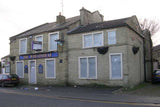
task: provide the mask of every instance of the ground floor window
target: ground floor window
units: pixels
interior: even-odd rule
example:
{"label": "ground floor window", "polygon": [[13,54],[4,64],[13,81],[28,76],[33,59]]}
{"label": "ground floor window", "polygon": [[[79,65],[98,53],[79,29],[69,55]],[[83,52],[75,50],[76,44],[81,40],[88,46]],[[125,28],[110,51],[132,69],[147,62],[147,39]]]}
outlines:
{"label": "ground floor window", "polygon": [[24,76],[23,61],[22,63],[22,61],[18,61],[17,63],[16,61],[16,74],[21,78],[25,77]]}
{"label": "ground floor window", "polygon": [[10,67],[11,66],[7,65],[5,67],[5,73],[10,73]]}
{"label": "ground floor window", "polygon": [[123,72],[122,69],[123,71],[122,66],[122,53],[113,53],[111,54],[110,55],[110,59],[109,57],[110,61],[110,79],[122,79],[122,75],[123,77],[122,72]]}
{"label": "ground floor window", "polygon": [[55,73],[56,69],[55,64],[55,59],[46,59],[45,62],[46,71],[45,75],[46,73],[46,78],[56,78],[56,71]]}
{"label": "ground floor window", "polygon": [[79,78],[82,79],[96,79],[97,77],[97,58],[95,56],[92,56],[88,57],[79,57]]}

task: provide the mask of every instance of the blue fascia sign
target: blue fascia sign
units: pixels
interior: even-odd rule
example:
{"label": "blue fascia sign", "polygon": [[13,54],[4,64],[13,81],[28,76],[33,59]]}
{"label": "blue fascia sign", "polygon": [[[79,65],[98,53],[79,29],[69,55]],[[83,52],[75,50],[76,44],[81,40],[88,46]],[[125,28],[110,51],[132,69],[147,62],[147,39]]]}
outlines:
{"label": "blue fascia sign", "polygon": [[21,55],[19,56],[19,60],[29,60],[36,59],[49,58],[54,58],[58,57],[58,52],[50,52],[46,53],[39,53],[33,54]]}

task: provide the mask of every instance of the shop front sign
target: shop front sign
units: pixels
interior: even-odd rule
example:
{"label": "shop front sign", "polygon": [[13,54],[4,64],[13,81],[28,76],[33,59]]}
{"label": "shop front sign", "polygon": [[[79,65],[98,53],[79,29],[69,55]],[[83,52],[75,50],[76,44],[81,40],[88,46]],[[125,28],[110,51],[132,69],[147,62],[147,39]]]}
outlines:
{"label": "shop front sign", "polygon": [[54,58],[58,57],[58,52],[50,52],[46,53],[39,53],[33,54],[21,55],[19,56],[19,60],[30,60],[35,59],[48,58]]}

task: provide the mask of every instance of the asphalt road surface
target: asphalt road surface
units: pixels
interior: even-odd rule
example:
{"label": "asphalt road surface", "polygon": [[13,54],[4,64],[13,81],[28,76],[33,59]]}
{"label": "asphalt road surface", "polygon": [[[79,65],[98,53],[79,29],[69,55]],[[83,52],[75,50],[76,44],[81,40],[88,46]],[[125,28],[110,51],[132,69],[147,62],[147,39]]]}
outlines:
{"label": "asphalt road surface", "polygon": [[155,105],[149,104],[138,103],[134,103],[116,102],[107,101],[95,100],[79,99],[75,98],[77,99],[67,97],[49,96],[45,95],[29,93],[14,92],[10,92],[9,90],[4,91],[4,88],[2,91],[0,86],[0,107],[152,107]]}

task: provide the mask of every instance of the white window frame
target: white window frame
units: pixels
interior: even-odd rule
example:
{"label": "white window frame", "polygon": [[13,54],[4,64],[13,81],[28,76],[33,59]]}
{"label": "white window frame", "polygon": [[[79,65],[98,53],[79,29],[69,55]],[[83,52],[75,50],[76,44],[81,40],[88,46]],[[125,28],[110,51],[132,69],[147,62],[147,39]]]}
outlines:
{"label": "white window frame", "polygon": [[[45,59],[45,77],[47,79],[56,79],[56,59],[54,58],[50,58],[52,59]],[[54,60],[54,77],[47,77],[47,63],[46,62],[49,60]]]}
{"label": "white window frame", "polygon": [[[110,71],[109,69],[110,73],[110,80],[122,80],[123,78],[123,58],[122,60],[123,56],[122,58],[122,53],[110,53],[109,56],[109,63]],[[119,78],[112,78],[112,69],[111,65],[112,67],[111,58],[112,55],[120,55],[121,61],[121,77]]]}
{"label": "white window frame", "polygon": [[33,61],[35,62],[35,81],[36,79],[35,84],[37,84],[37,73],[36,64],[36,60],[29,60],[28,63],[28,76],[29,80],[28,83],[30,83],[30,62]]}
{"label": "white window frame", "polygon": [[[20,39],[19,42],[19,54],[26,54],[27,52],[27,38],[22,38],[24,39]],[[26,50],[25,53],[21,53],[20,51],[21,47],[21,42],[22,40],[26,40],[26,48],[25,46]]]}
{"label": "white window frame", "polygon": [[[82,57],[78,57],[78,61],[79,71],[79,79],[97,79],[97,56],[80,56]],[[91,58],[89,57],[94,57],[95,59],[95,65],[96,69],[95,67],[96,74],[95,78],[89,78],[89,69],[88,62],[88,58]],[[82,58],[86,58],[87,60],[87,77],[85,78],[86,77],[81,77],[80,73],[81,75],[81,71],[80,60]]]}
{"label": "white window frame", "polygon": [[[117,29],[113,29],[111,30],[107,30],[107,35],[108,41],[108,45],[113,45],[117,44],[117,31],[116,33]],[[116,43],[114,44],[109,44],[109,37],[108,33],[110,32],[115,32],[115,39]]]}
{"label": "white window frame", "polygon": [[[10,73],[10,65],[8,64],[6,65],[5,66],[5,73]],[[6,72],[6,67],[9,67],[9,72]]]}
{"label": "white window frame", "polygon": [[[97,33],[102,33],[102,46],[104,46],[104,35],[103,31],[98,31],[100,32],[95,32],[83,34],[82,38],[82,42],[83,46],[81,47],[86,48],[99,47],[101,46],[94,46],[94,36],[93,35]],[[92,37],[92,46],[90,47],[85,47],[84,44],[84,36],[86,36],[87,35],[91,35]]]}
{"label": "white window frame", "polygon": [[50,50],[50,35],[52,34],[56,34],[57,33],[58,35],[58,40],[59,38],[59,32],[52,32],[53,33],[49,33],[48,36],[48,50],[51,51],[57,51],[58,49],[58,43],[57,45],[57,49],[53,50]]}
{"label": "white window frame", "polygon": [[23,76],[21,77],[19,75],[19,79],[20,78],[24,78],[24,61],[16,61],[15,67],[16,65],[15,69],[16,67],[16,73],[18,76],[17,71],[17,64],[18,62],[22,62],[23,68]]}
{"label": "white window frame", "polygon": [[43,50],[43,35],[37,35],[36,37],[35,35],[35,40],[36,42],[38,37],[42,37],[42,50],[38,52],[42,52]]}

